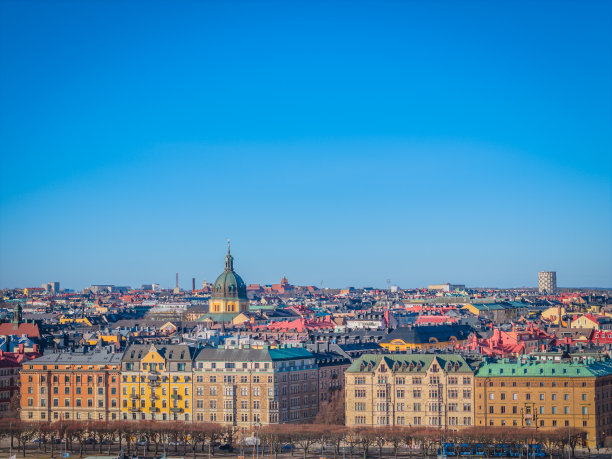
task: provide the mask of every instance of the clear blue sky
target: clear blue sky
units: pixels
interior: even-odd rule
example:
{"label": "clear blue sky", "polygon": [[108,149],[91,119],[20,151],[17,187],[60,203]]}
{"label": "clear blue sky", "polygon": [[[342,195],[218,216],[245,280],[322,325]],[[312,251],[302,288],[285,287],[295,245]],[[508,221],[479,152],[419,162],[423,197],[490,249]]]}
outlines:
{"label": "clear blue sky", "polygon": [[213,281],[223,267],[226,238],[231,237],[236,269],[248,283],[272,283],[285,274],[292,283],[334,287],[396,284],[404,288],[446,281],[477,286],[535,286],[538,270],[556,270],[560,286],[612,286],[612,2],[489,2],[315,2],[4,1],[0,3],[0,287],[32,286],[59,280],[64,288],[81,288],[96,282],[136,286],[154,281],[172,287],[177,270],[183,287],[190,287],[191,279]]}

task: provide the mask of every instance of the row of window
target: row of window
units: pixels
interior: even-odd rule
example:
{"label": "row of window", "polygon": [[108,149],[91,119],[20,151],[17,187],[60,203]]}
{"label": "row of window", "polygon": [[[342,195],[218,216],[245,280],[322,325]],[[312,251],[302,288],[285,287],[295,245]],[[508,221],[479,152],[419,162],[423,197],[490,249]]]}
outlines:
{"label": "row of window", "polygon": [[[189,400],[184,400],[184,408],[189,410],[190,404]],[[146,408],[146,400],[140,400],[140,408]],[[123,400],[122,406],[126,409],[128,408],[128,400]],[[162,408],[167,408],[168,401],[164,399],[162,402]],[[131,407],[136,409],[138,401],[132,401]],[[172,406],[174,408],[178,408],[178,402],[174,399]],[[157,403],[151,402],[149,407],[155,408]]]}
{"label": "row of window", "polygon": [[[471,399],[472,393],[470,389],[465,389],[461,392],[454,390],[449,390],[446,396],[450,399],[458,399],[460,394],[462,397]],[[428,398],[433,399],[439,399],[443,392],[436,390],[428,390]],[[367,398],[367,389],[355,389],[355,398]],[[387,390],[381,389],[376,390],[376,398],[386,398],[391,395]],[[422,393],[421,389],[413,389],[412,394],[412,398],[422,398]],[[407,392],[402,389],[398,389],[396,392],[396,398],[405,398]]]}
{"label": "row of window", "polygon": [[[531,412],[531,407],[532,406],[528,405],[520,409],[520,412],[530,416]],[[501,406],[497,407],[499,414],[504,414],[508,412],[506,406]],[[541,406],[537,407],[539,414],[547,414],[545,406]],[[557,406],[551,406],[551,414],[560,414]],[[563,406],[563,414],[570,415],[570,406]],[[582,406],[581,411],[582,415],[588,415],[588,406]],[[510,408],[512,408],[512,414],[518,414],[519,410],[518,406],[514,405]],[[494,406],[489,406],[489,413],[493,414],[497,411]]]}
{"label": "row of window", "polygon": [[[472,411],[472,407],[471,403],[464,403],[461,405],[457,403],[450,403],[445,406],[449,412],[454,412],[463,411],[470,412]],[[393,408],[393,404],[381,402],[374,405],[376,411],[388,411]],[[442,406],[437,403],[424,404],[430,412],[437,412],[442,411]],[[395,404],[396,411],[401,412],[406,411],[410,411],[410,406],[411,405],[399,402]],[[367,406],[365,402],[356,402],[354,406],[356,411],[367,411]],[[418,412],[422,411],[422,403],[414,403],[412,406],[412,411]]]}
{"label": "row of window", "polygon": [[[94,413],[90,412],[83,413],[78,412],[74,415],[76,420],[83,419],[92,420],[95,418]],[[69,420],[71,419],[71,415],[70,411],[65,413],[61,414],[62,419]],[[60,419],[60,413],[56,411],[53,413],[52,418],[56,420]],[[97,419],[100,420],[106,419],[104,413],[99,413]],[[117,413],[111,413],[111,419],[116,421],[117,417]],[[41,411],[40,416],[42,420],[46,419],[46,413]],[[29,411],[27,415],[28,419],[33,419],[33,412]]]}
{"label": "row of window", "polygon": [[[70,395],[71,391],[71,386],[64,386],[64,395]],[[76,386],[74,392],[77,396],[82,394],[82,387]],[[52,386],[52,394],[56,395],[60,392],[58,386]],[[27,386],[27,394],[34,394],[34,386]],[[46,394],[46,386],[38,386],[40,394]],[[96,390],[98,395],[104,395],[104,388],[99,386]],[[87,387],[87,395],[93,395],[94,391],[94,387]],[[117,394],[117,387],[111,387],[109,392],[113,395]]]}
{"label": "row of window", "polygon": [[[530,419],[524,419],[524,425],[528,427],[532,426],[547,427],[561,427],[557,420],[547,421],[543,420],[539,420],[539,422],[534,422]],[[489,425],[492,426],[498,425],[499,426],[508,426],[512,425],[514,427],[520,426],[518,420],[512,420],[512,422],[503,419],[496,422],[493,420],[489,420]],[[564,420],[564,427],[569,427],[570,425],[569,420]],[[583,421],[582,424],[583,427],[587,427],[587,421]]]}
{"label": "row of window", "polygon": [[[88,384],[92,384],[94,381],[94,376],[90,375],[85,378],[80,375],[73,376],[76,384],[85,383],[85,380]],[[51,377],[53,383],[59,383],[60,379],[60,375],[55,375]],[[65,375],[63,379],[64,383],[71,383],[71,376]],[[96,380],[98,384],[103,384],[104,380],[103,376],[98,376]],[[33,383],[34,379],[33,375],[28,375],[28,382]],[[111,380],[112,384],[117,382],[117,376],[111,376]],[[40,382],[42,383],[46,382],[46,376],[40,376]]]}
{"label": "row of window", "polygon": [[[53,398],[52,403],[52,407],[60,407],[60,398]],[[86,402],[87,404],[86,406],[90,408],[94,408],[94,399],[89,398]],[[82,399],[78,398],[75,401],[75,407],[84,407]],[[71,407],[71,399],[65,397],[63,407]],[[97,408],[104,408],[105,404],[103,399],[99,399],[97,402]],[[118,400],[114,398],[110,399],[111,407],[117,407]],[[28,406],[31,407],[35,406],[33,398],[28,398],[27,403]],[[46,399],[40,399],[40,407],[46,407]]]}
{"label": "row of window", "polygon": [[[506,393],[502,391],[499,395],[499,400],[506,400]],[[588,395],[585,393],[581,393],[581,401],[588,401]],[[496,394],[490,391],[489,396],[489,400],[496,400]],[[570,400],[570,393],[564,393],[562,398],[566,401]],[[527,392],[523,394],[526,400],[531,400],[531,393]],[[519,400],[519,393],[512,393],[512,400]],[[544,401],[546,398],[545,393],[539,393],[539,400]],[[553,401],[557,400],[557,393],[550,394],[552,402]]]}
{"label": "row of window", "polygon": [[[427,379],[419,376],[414,376],[409,378],[401,376],[399,377],[395,377],[394,380],[396,385],[405,385],[407,381],[413,385],[421,385],[424,379],[430,384],[440,384],[440,376],[431,376]],[[456,376],[449,376],[447,379],[447,384],[452,385],[456,385],[460,383],[461,380],[464,385],[471,385],[472,381],[472,377],[466,376],[461,379]],[[393,381],[393,377],[381,376],[377,376],[377,384],[388,384]],[[360,385],[367,384],[367,378],[364,376],[356,376],[354,379],[354,383]]]}
{"label": "row of window", "polygon": [[[513,381],[511,385],[513,387],[519,387],[517,386],[531,387],[531,381],[527,381],[519,384],[517,381]],[[533,387],[546,387],[545,381],[540,381],[538,385]],[[550,384],[550,387],[557,387],[557,382],[553,380]],[[566,381],[563,383],[563,387],[570,387],[569,383],[570,382]],[[505,387],[506,385],[505,381],[501,381],[499,385],[501,387]],[[587,387],[587,382],[583,381],[580,387]],[[492,381],[488,383],[490,387],[494,387],[494,383]],[[477,386],[482,387],[482,383],[480,381]]]}
{"label": "row of window", "polygon": [[[140,386],[140,395],[145,397],[146,393],[146,386]],[[190,395],[190,391],[189,386],[185,386],[182,391],[186,396]],[[172,395],[179,395],[179,387],[172,387]],[[131,395],[137,395],[137,386],[131,386]],[[161,388],[161,395],[167,395],[167,387],[163,386]],[[128,387],[123,385],[123,395],[128,395]],[[152,387],[150,395],[152,396],[156,396],[156,391]]]}
{"label": "row of window", "polygon": [[[413,426],[423,425],[423,417],[417,416],[410,418],[402,416],[397,416],[395,419],[395,425],[406,425],[411,422]],[[460,426],[458,425],[468,426],[472,425],[472,417],[463,417],[463,418],[451,416],[447,418],[447,425],[451,425]],[[389,425],[393,420],[388,416],[377,416],[374,420],[377,425]],[[442,425],[442,419],[436,416],[437,417],[429,417],[425,418],[429,426],[438,426]],[[363,425],[367,424],[367,416],[356,416],[354,419],[354,423],[358,425]]]}

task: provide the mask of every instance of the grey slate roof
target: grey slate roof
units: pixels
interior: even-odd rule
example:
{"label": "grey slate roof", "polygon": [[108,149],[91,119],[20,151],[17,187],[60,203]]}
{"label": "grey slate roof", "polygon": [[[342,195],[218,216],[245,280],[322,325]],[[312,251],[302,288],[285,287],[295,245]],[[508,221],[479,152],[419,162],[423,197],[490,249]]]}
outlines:
{"label": "grey slate roof", "polygon": [[125,352],[123,360],[125,362],[138,362],[150,351],[152,347],[164,358],[169,361],[178,361],[189,362],[192,360],[193,352],[193,348],[183,344],[169,345],[154,345],[151,344],[147,345],[131,345]]}
{"label": "grey slate roof", "polygon": [[399,327],[388,335],[382,342],[389,343],[395,339],[400,339],[407,343],[422,344],[430,342],[430,338],[434,338],[439,342],[447,342],[453,337],[459,340],[466,340],[474,330],[470,326],[454,324],[455,325],[437,325],[427,326],[405,327]]}
{"label": "grey slate roof", "polygon": [[106,350],[83,353],[74,352],[49,353],[28,362],[32,364],[47,364],[54,365],[58,364],[65,365],[75,364],[86,365],[107,365],[120,364],[122,359],[123,353],[119,352],[109,352]]}

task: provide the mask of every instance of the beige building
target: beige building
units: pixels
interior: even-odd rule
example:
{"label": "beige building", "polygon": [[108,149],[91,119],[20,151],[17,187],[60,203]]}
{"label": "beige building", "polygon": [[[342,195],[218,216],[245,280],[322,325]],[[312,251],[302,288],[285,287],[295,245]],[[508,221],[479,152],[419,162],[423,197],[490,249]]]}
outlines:
{"label": "beige building", "polygon": [[378,355],[369,354],[361,357],[352,363],[345,373],[346,403],[346,426],[366,425],[371,426],[395,425],[439,427],[440,428],[457,428],[474,425],[473,394],[474,382],[473,371],[461,355],[449,354],[400,354]]}
{"label": "beige building", "polygon": [[194,363],[194,415],[196,421],[212,422],[235,427],[244,431],[250,431],[254,428],[263,425],[290,422],[300,423],[312,420],[316,415],[318,407],[318,369],[313,355],[304,348],[281,347],[283,348],[230,347],[204,348],[196,355]]}

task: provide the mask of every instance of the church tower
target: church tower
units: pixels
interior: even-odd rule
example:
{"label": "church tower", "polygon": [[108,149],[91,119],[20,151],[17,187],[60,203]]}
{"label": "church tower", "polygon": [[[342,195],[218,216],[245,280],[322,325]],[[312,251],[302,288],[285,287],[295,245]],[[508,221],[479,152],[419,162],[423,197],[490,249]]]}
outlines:
{"label": "church tower", "polygon": [[22,310],[21,306],[18,302],[14,308],[12,324],[13,328],[13,329],[17,330],[22,320]]}
{"label": "church tower", "polygon": [[229,239],[228,241],[228,251],[225,260],[225,269],[218,277],[213,285],[211,296],[209,300],[209,313],[205,316],[217,321],[222,322],[226,322],[230,321],[240,313],[248,310],[249,304],[246,291],[246,285],[240,276],[234,271],[233,258],[231,254]]}

